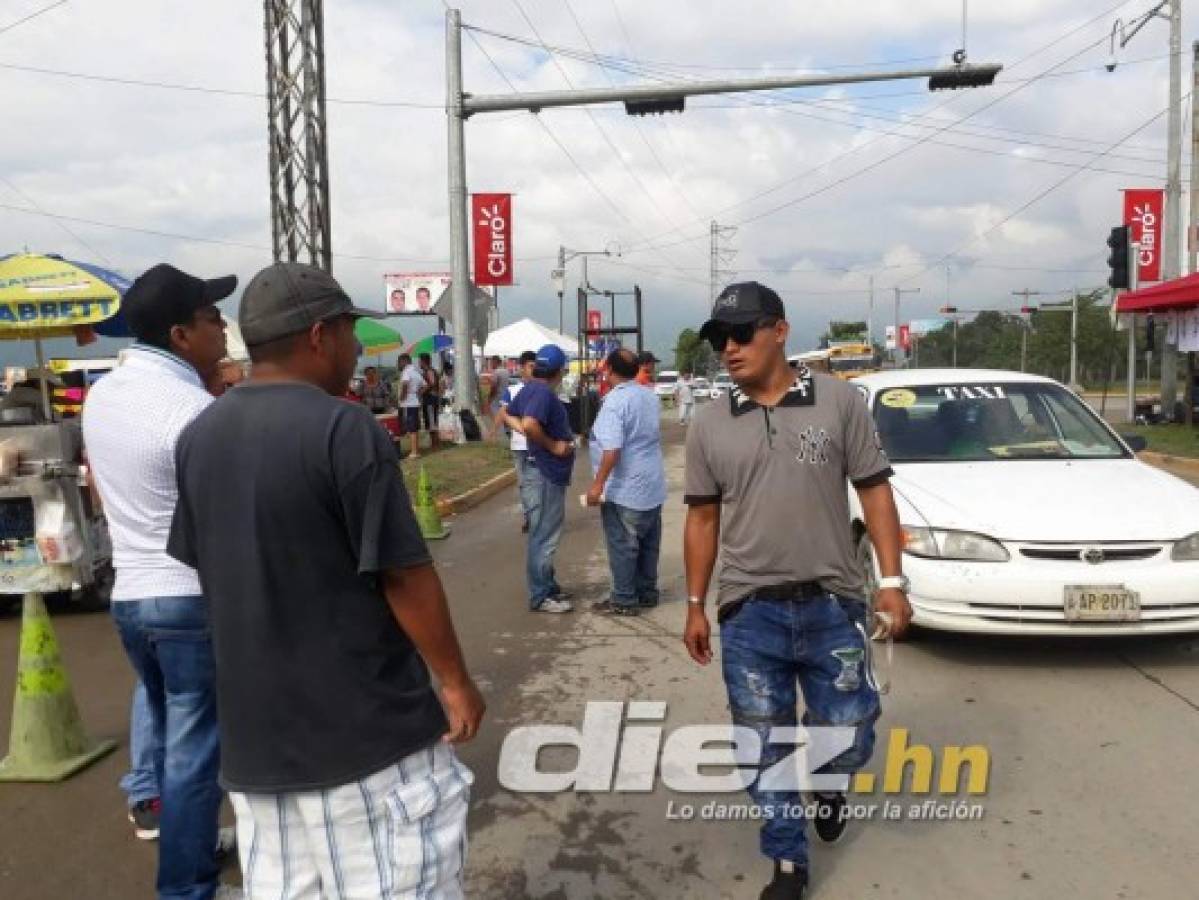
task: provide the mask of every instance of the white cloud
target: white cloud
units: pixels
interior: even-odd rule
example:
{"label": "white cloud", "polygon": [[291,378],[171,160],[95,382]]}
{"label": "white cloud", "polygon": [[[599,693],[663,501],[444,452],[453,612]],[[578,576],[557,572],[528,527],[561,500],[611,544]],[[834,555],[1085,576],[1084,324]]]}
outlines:
{"label": "white cloud", "polygon": [[[799,340],[814,339],[828,319],[865,315],[870,270],[880,299],[898,282],[924,290],[903,303],[915,315],[929,312],[944,299],[944,255],[949,253],[953,290],[989,302],[1007,302],[1015,273],[987,267],[988,263],[1090,269],[1095,273],[1018,272],[1045,291],[1103,279],[1103,238],[1119,215],[1118,187],[1160,184],[1164,176],[1164,119],[1106,157],[1064,185],[1011,221],[990,229],[1055,181],[1165,106],[1166,72],[1165,54],[1166,25],[1152,22],[1123,55],[1127,63],[1110,76],[1102,70],[1112,18],[1084,0],[1012,0],[971,6],[970,57],[1009,63],[1000,85],[988,90],[931,96],[912,80],[779,95],[795,99],[836,98],[847,103],[765,107],[727,96],[690,100],[685,115],[631,120],[618,108],[545,111],[540,118],[609,199],[601,199],[531,114],[480,115],[467,124],[469,187],[516,192],[518,287],[502,292],[502,318],[528,314],[556,324],[558,306],[547,279],[558,246],[677,244],[590,262],[592,283],[619,290],[638,280],[645,290],[650,343],[665,350],[679,329],[703,318],[707,294],[708,220],[741,225],[733,241],[739,275],[774,284],[791,303]],[[266,247],[270,244],[265,100],[99,83],[0,68],[0,88],[6,96],[0,174],[0,205],[25,207],[27,197],[62,215]],[[728,78],[763,71],[945,57],[959,44],[958,0],[877,0],[863,7],[834,2],[570,0],[592,45],[600,52],[671,65],[679,77]],[[444,112],[430,108],[329,104],[335,272],[358,299],[373,300],[383,270],[448,268]],[[262,93],[265,85],[261,5],[234,0],[189,4],[156,0],[116,0],[103,4],[70,3],[0,36],[0,63]],[[328,89],[331,99],[409,100],[438,106],[444,98],[443,10],[439,3],[347,0],[325,7]],[[270,252],[186,241],[71,223],[86,247],[46,219],[0,208],[0,253],[28,247],[88,259],[98,256],[133,274],[163,258],[205,275],[235,270],[245,283]],[[479,34],[479,40],[519,89],[562,89],[564,76],[541,52]],[[546,42],[571,47],[585,44],[565,2],[520,0]],[[465,22],[530,38],[530,30],[511,0],[463,0]],[[468,38],[463,66],[468,91],[490,93],[510,90]],[[609,83],[594,65],[562,60],[576,86]],[[984,107],[1053,65],[1095,71],[1036,81],[989,108]],[[940,135],[898,121],[946,124],[974,110],[982,112]],[[6,6],[4,22],[36,10],[36,0]],[[1018,66],[1016,61],[1093,19],[1087,27]],[[428,323],[410,322],[404,330],[418,336]]]}

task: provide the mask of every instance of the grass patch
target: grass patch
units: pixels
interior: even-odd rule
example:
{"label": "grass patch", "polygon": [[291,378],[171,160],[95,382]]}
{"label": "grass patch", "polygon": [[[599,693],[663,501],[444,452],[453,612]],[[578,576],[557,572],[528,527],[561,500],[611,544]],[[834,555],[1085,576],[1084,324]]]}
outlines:
{"label": "grass patch", "polygon": [[454,497],[483,484],[500,474],[511,469],[513,465],[510,451],[505,444],[475,442],[462,445],[453,445],[435,452],[423,451],[422,458],[415,460],[403,459],[400,465],[409,494],[415,498],[420,468],[423,464],[432,485],[434,494],[439,500]]}
{"label": "grass patch", "polygon": [[1147,438],[1149,451],[1178,457],[1199,458],[1199,429],[1193,426],[1189,427],[1184,424],[1161,424],[1157,425],[1116,425],[1118,431],[1123,434],[1137,434]]}

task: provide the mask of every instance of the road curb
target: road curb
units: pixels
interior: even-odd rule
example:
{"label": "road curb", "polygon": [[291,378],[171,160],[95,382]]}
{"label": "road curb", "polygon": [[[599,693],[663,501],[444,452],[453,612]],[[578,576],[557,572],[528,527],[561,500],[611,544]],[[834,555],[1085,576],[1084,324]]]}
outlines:
{"label": "road curb", "polygon": [[1161,467],[1166,466],[1176,469],[1180,469],[1190,474],[1199,476],[1199,459],[1181,457],[1149,451],[1144,451],[1137,454],[1138,458],[1149,464]]}
{"label": "road curb", "polygon": [[514,485],[518,479],[514,468],[496,476],[479,486],[454,497],[437,501],[439,513],[443,515],[455,515],[460,514],[476,506],[489,499],[508,487]]}

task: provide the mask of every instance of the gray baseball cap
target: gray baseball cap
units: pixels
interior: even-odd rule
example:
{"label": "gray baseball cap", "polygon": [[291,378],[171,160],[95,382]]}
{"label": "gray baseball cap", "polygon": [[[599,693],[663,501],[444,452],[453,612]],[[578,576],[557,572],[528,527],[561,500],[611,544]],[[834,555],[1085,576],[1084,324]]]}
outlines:
{"label": "gray baseball cap", "polygon": [[329,274],[312,266],[293,262],[280,262],[264,268],[248,284],[242,296],[239,313],[239,326],[246,345],[251,347],[271,342],[306,330],[318,322],[342,315],[380,319],[387,315],[380,311],[371,311],[356,307],[337,281]]}

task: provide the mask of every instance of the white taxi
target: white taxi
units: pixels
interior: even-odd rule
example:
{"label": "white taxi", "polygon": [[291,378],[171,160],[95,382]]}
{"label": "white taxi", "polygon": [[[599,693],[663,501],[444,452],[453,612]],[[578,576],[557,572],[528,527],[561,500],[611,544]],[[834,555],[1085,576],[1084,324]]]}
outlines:
{"label": "white taxi", "polygon": [[[905,574],[910,578],[914,623],[931,629],[1000,634],[1067,635],[1116,635],[1199,632],[1199,489],[1134,457],[1145,446],[1142,438],[1121,438],[1074,393],[1051,379],[1006,371],[929,369],[892,371],[865,375],[852,381],[864,394],[895,472],[892,484],[903,530]],[[853,521],[862,567],[871,583],[878,573],[857,505]]]}

